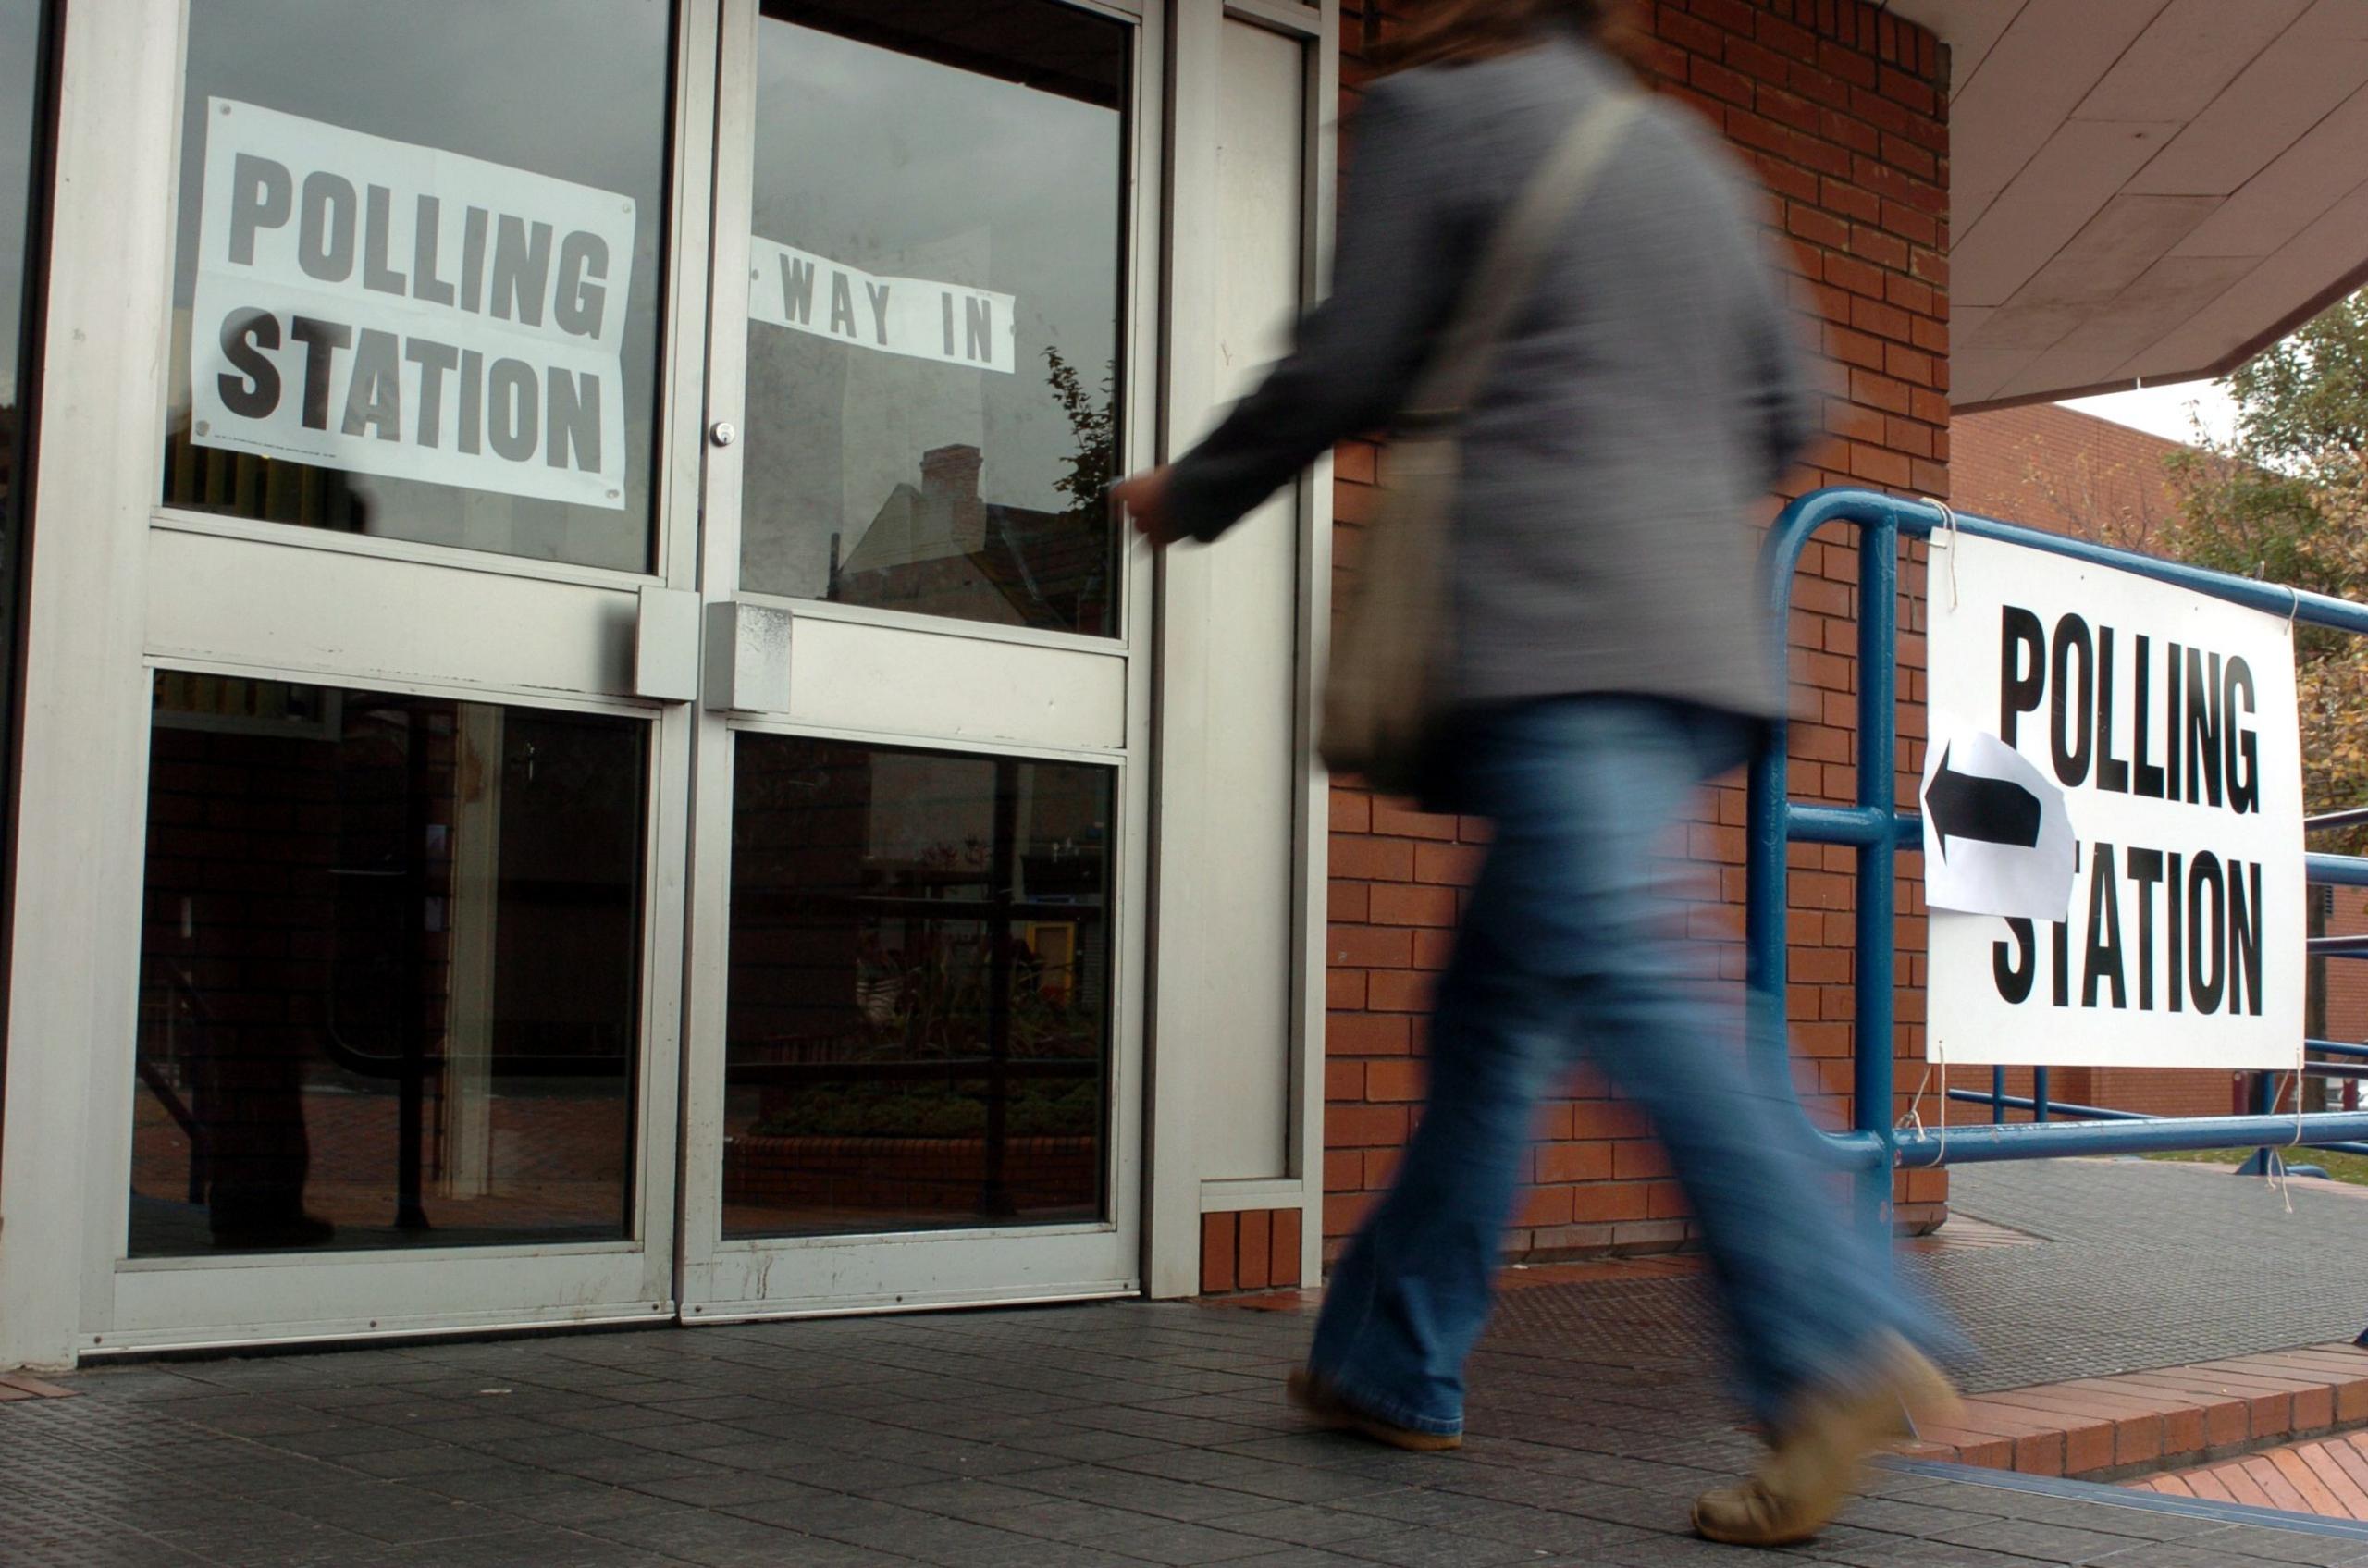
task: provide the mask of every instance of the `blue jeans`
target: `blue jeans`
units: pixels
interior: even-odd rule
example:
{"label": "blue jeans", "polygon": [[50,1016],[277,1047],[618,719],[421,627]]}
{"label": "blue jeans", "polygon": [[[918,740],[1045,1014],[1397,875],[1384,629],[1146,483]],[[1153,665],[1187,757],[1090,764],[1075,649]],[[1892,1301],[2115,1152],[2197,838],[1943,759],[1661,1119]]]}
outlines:
{"label": "blue jeans", "polygon": [[1493,1278],[1541,1096],[1585,1049],[1625,1098],[1647,1111],[1684,1187],[1733,1330],[1741,1393],[1761,1421],[1777,1421],[1803,1389],[1845,1382],[1885,1329],[1935,1352],[1954,1350],[1954,1334],[1893,1282],[1875,1243],[1846,1223],[1812,1158],[1797,1109],[1757,1091],[1744,1054],[1745,1007],[1720,995],[1688,966],[1682,918],[1658,893],[1655,858],[1671,853],[1682,813],[1704,780],[1743,759],[1750,739],[1745,721],[1652,699],[1586,697],[1532,701],[1479,714],[1457,741],[1453,784],[1462,809],[1490,818],[1496,831],[1435,1005],[1426,1107],[1390,1187],[1332,1274],[1309,1364],[1351,1402],[1397,1425],[1443,1434],[1462,1429],[1465,1361],[1490,1311]]}

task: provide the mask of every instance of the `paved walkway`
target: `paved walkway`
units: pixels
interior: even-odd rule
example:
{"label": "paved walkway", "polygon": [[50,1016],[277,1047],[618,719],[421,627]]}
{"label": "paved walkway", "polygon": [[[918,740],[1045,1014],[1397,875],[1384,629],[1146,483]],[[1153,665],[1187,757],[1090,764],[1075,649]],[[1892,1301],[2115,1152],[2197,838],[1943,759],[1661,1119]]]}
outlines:
{"label": "paved walkway", "polygon": [[2050,1243],[1996,1253],[1945,1253],[1932,1262],[1936,1285],[1964,1314],[1986,1363],[1969,1385],[1977,1390],[2130,1371],[2353,1338],[2368,1326],[2368,1188],[2298,1179],[2280,1189],[2209,1166],[2137,1160],[2080,1160],[1965,1167],[1951,1178],[1960,1211],[2041,1237]]}
{"label": "paved walkway", "polygon": [[[1143,1303],[599,1334],[95,1368],[57,1381],[76,1396],[0,1402],[0,1562],[29,1568],[92,1564],[466,1568],[764,1563],[806,1568],[922,1563],[950,1568],[1127,1568],[1153,1563],[1282,1568],[1790,1562],[1966,1568],[2103,1562],[2128,1568],[2368,1563],[2368,1530],[2135,1490],[1930,1467],[1892,1470],[1813,1548],[1758,1555],[1700,1544],[1684,1533],[1687,1500],[1753,1457],[1706,1364],[1696,1282],[1672,1272],[1517,1290],[1475,1364],[1471,1443],[1455,1455],[1411,1457],[1297,1429],[1278,1390],[1307,1328],[1299,1312]],[[2101,1167],[1961,1178],[1971,1213],[2061,1240],[1942,1251],[1922,1266],[1971,1312],[1992,1358],[2022,1344],[2086,1346],[2075,1371],[2099,1373],[2137,1353],[2259,1351],[2348,1334],[2368,1292],[2320,1289],[2318,1266],[2368,1273],[2368,1206],[2299,1190],[2295,1229],[2228,1179],[2174,1167]],[[2216,1300],[2218,1282],[2186,1289],[2178,1245],[2126,1240],[2185,1226],[2247,1252],[2246,1294],[2308,1298],[2292,1321]],[[2141,1310],[2155,1327],[2097,1329],[2098,1317]],[[2222,1234],[2208,1217],[2222,1206],[2253,1220]],[[2086,1265],[2016,1261],[2057,1251],[2089,1254]]]}
{"label": "paved walkway", "polygon": [[2354,1433],[2309,1443],[2294,1444],[2215,1465],[2198,1467],[2132,1484],[2159,1493],[2305,1512],[2329,1517],[2368,1521],[2368,1433]]}
{"label": "paved walkway", "polygon": [[[2281,1190],[2207,1166],[2134,1160],[2073,1160],[1970,1167],[1952,1172],[1955,1212],[2019,1233],[2030,1245],[1950,1246],[1909,1256],[1908,1267],[1960,1315],[1982,1355],[1979,1364],[1961,1372],[1965,1387],[1977,1393],[2352,1339],[2368,1324],[2368,1189],[2299,1179]],[[1690,1286],[1610,1280],[1565,1290],[1511,1294],[1496,1325],[1500,1337],[1550,1349],[1636,1352],[1645,1344],[1658,1359],[1693,1361],[1716,1353],[1719,1326],[1707,1296]]]}

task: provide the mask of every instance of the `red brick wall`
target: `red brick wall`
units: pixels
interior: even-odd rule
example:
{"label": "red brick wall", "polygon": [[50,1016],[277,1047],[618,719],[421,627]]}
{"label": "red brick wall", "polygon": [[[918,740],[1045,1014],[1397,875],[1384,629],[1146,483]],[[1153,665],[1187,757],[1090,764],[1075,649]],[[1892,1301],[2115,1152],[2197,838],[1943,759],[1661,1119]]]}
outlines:
{"label": "red brick wall", "polygon": [[1302,1211],[1291,1208],[1203,1214],[1202,1217],[1201,1278],[1203,1294],[1253,1291],[1295,1287],[1301,1283]]}
{"label": "red brick wall", "polygon": [[[2322,960],[2323,978],[2315,977],[2325,999],[2325,1039],[2368,1044],[2368,962],[2337,957]],[[2329,934],[2368,935],[2368,889],[2333,888],[2325,891],[2332,900],[2325,929]],[[2325,1089],[2327,1109],[2352,1109],[2368,1103],[2368,1085],[2354,1081],[2349,1084],[2331,1081]]]}
{"label": "red brick wall", "polygon": [[[2325,1038],[2347,1043],[2368,1043],[2368,961],[2330,959],[2325,965]],[[2368,889],[2332,888],[2332,907],[2325,929],[2330,935],[2368,935]]]}
{"label": "red brick wall", "polygon": [[[1933,37],[1858,0],[1670,0],[1640,6],[1639,64],[1657,87],[1705,115],[1757,169],[1770,190],[1769,218],[1796,280],[1803,328],[1832,361],[1822,440],[1783,491],[1844,482],[1948,495],[1945,68]],[[1333,792],[1325,1236],[1330,1256],[1385,1184],[1414,1117],[1422,1086],[1423,1011],[1481,851],[1481,822],[1419,815],[1346,785]],[[1507,1247],[1527,1256],[1669,1248],[1689,1238],[1677,1185],[1641,1117],[1585,1072],[1543,1112],[1543,1136]],[[1820,1118],[1846,1117],[1850,1080],[1853,885],[1847,851],[1804,846],[1793,853],[1791,1015],[1799,1080]],[[1791,737],[1795,796],[1845,800],[1853,790],[1856,561],[1844,539],[1827,535],[1806,556],[1790,637],[1800,711]],[[1697,932],[1728,980],[1742,977],[1743,789],[1733,779],[1708,797],[1689,831]],[[1349,571],[1374,503],[1375,450],[1353,441],[1338,452],[1336,558]],[[1921,1058],[1921,902],[1911,886],[1901,894],[1898,1053]],[[1350,0],[1342,19],[1351,159],[1355,96],[1365,72],[1359,56],[1406,7],[1383,0]],[[1903,1179],[1904,1220],[1937,1223],[1946,1176],[1921,1171]],[[1921,703],[1920,634],[1903,594],[1903,696]],[[1907,803],[1920,763],[1920,710],[1904,710],[1898,786]],[[1901,1060],[1902,1110],[1921,1060]]]}

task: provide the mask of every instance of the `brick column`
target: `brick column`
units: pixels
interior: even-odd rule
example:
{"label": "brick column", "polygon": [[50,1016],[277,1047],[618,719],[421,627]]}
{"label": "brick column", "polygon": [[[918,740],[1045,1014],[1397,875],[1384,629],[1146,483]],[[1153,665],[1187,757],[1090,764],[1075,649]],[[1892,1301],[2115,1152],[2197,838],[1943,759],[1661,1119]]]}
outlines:
{"label": "brick column", "polygon": [[[1860,0],[1666,0],[1638,6],[1637,61],[1654,87],[1704,115],[1754,167],[1769,191],[1768,220],[1794,278],[1803,329],[1832,363],[1822,438],[1782,488],[1785,496],[1840,483],[1948,496],[1946,66],[1934,37]],[[1486,835],[1480,821],[1427,816],[1342,786],[1332,796],[1325,1234],[1330,1257],[1387,1181],[1420,1099],[1424,1010]],[[1641,1117],[1585,1072],[1543,1111],[1540,1143],[1507,1249],[1523,1257],[1669,1249],[1690,1239],[1678,1185]],[[1852,859],[1848,849],[1803,846],[1793,853],[1791,1018],[1799,1083],[1815,1114],[1833,1125],[1848,1117],[1852,1013]],[[1856,570],[1847,541],[1837,536],[1808,548],[1789,638],[1799,713],[1790,739],[1795,796],[1845,802],[1853,796]],[[1739,777],[1716,788],[1688,828],[1693,925],[1725,979],[1740,981],[1744,796]],[[1902,1111],[1921,1073],[1924,942],[1920,888],[1902,887],[1896,1037]],[[1921,549],[1904,574],[1899,790],[1907,804],[1921,769]],[[1375,502],[1375,449],[1352,440],[1336,454],[1336,571],[1349,574]],[[1368,73],[1362,54],[1414,6],[1392,0],[1347,0],[1342,19],[1344,105],[1352,163],[1354,99]],[[1902,1223],[1930,1228],[1945,1211],[1946,1174],[1917,1171],[1901,1179]]]}

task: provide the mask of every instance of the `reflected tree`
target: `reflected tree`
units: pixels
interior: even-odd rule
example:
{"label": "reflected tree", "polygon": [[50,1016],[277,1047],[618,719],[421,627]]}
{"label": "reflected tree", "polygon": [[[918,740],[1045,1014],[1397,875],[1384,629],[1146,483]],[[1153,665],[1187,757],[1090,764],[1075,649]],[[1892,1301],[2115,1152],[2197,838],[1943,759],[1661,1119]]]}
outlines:
{"label": "reflected tree", "polygon": [[1078,449],[1064,460],[1067,471],[1053,487],[1069,500],[1065,515],[1087,526],[1098,528],[1109,488],[1116,477],[1116,422],[1114,392],[1115,364],[1106,365],[1098,396],[1084,386],[1081,377],[1054,346],[1045,348],[1049,384],[1076,439]]}

